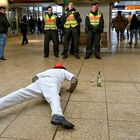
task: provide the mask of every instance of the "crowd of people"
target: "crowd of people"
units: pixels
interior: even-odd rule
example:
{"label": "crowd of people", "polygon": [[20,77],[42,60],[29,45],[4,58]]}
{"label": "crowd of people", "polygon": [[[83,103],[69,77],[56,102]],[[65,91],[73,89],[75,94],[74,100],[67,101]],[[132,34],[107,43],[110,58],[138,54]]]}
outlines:
{"label": "crowd of people", "polygon": [[140,16],[136,16],[136,14],[131,15],[133,14],[130,12],[126,18],[124,15],[123,13],[122,15],[122,11],[118,11],[117,15],[113,20],[113,29],[114,27],[117,34],[117,40],[120,41],[124,40],[125,39],[125,35],[124,33],[126,29],[127,33],[127,39],[129,39],[129,44],[132,45],[133,36],[135,36],[135,41],[134,45],[137,46],[138,44],[138,34],[140,37]]}

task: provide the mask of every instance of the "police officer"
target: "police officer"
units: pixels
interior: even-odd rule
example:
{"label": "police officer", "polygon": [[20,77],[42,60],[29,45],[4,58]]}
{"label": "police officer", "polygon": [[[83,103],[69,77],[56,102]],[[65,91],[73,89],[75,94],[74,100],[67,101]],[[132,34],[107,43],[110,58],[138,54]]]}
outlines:
{"label": "police officer", "polygon": [[66,69],[62,64],[58,63],[54,65],[54,67],[43,72],[39,73],[35,76],[32,78],[33,83],[26,87],[19,90],[13,92],[8,95],[1,98],[0,99],[0,111],[13,106],[17,104],[21,103],[28,100],[40,98],[40,97],[44,99],[50,104],[52,112],[52,115],[51,124],[56,125],[60,125],[64,128],[69,129],[73,129],[74,127],[74,125],[65,119],[61,108],[60,97],[59,92],[60,94],[61,87],[65,79],[66,80],[70,81],[70,86],[68,90],[68,91],[72,93],[75,89],[77,85],[78,81],[78,80],[75,75],[66,70]]}
{"label": "police officer", "polygon": [[58,34],[58,29],[57,31],[59,22],[57,15],[54,14],[52,10],[53,10],[51,6],[49,6],[47,10],[47,12],[44,17],[44,32],[45,36],[44,41],[44,57],[49,57],[49,43],[51,39],[53,42],[53,47],[54,55],[57,59],[59,56],[59,49]]}
{"label": "police officer", "polygon": [[68,8],[67,8],[62,16],[61,21],[63,23],[65,32],[64,35],[64,44],[63,59],[66,59],[68,57],[67,52],[68,52],[70,39],[72,38],[73,42],[74,50],[75,57],[78,59],[80,59],[79,52],[79,33],[78,35],[79,31],[79,24],[80,24],[82,20],[79,13],[78,13],[74,7],[73,3],[71,2],[68,3]]}
{"label": "police officer", "polygon": [[99,11],[98,10],[98,3],[93,3],[91,6],[91,10],[87,15],[85,20],[86,30],[87,30],[88,42],[86,49],[85,59],[89,59],[91,56],[93,48],[93,44],[94,46],[94,50],[95,56],[97,59],[101,59],[100,52],[100,45],[101,33],[103,33],[104,23],[103,14]]}

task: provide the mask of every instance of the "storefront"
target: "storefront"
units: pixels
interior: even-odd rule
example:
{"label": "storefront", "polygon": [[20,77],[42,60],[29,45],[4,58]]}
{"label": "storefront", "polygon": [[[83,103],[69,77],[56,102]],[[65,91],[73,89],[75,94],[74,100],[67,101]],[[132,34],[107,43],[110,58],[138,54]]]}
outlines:
{"label": "storefront", "polygon": [[[43,1],[39,0],[35,0],[32,4],[31,1],[33,0],[10,0],[9,8],[8,13],[8,18],[11,26],[9,32],[11,34],[19,33],[20,32],[19,27],[21,21],[23,16],[26,15],[28,20],[30,20],[31,16],[35,21],[36,23],[39,18],[40,18],[42,22],[43,18],[43,16],[46,11],[46,7],[51,6],[52,6],[53,10],[53,12],[57,14],[58,16],[62,15],[62,8],[63,10],[62,6],[59,6],[54,3],[39,3]],[[25,2],[20,2],[23,1]],[[36,29],[37,31],[37,28]]]}

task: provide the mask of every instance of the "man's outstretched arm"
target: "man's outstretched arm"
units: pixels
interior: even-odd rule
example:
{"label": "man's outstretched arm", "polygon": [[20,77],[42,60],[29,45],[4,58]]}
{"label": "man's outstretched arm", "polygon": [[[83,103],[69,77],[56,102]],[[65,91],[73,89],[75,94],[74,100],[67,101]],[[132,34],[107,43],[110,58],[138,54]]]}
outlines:
{"label": "man's outstretched arm", "polygon": [[32,83],[34,83],[37,79],[38,81],[38,77],[35,75],[32,79]]}
{"label": "man's outstretched arm", "polygon": [[73,76],[71,80],[70,81],[70,88],[67,90],[72,93],[75,89],[78,83],[78,80],[76,76]]}

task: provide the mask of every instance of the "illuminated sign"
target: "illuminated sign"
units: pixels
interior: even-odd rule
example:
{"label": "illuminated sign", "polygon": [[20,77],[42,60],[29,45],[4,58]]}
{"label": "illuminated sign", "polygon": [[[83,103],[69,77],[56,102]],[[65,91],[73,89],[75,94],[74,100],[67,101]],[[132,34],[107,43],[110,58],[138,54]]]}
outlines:
{"label": "illuminated sign", "polygon": [[131,10],[140,9],[140,5],[130,5],[126,6],[126,9]]}

